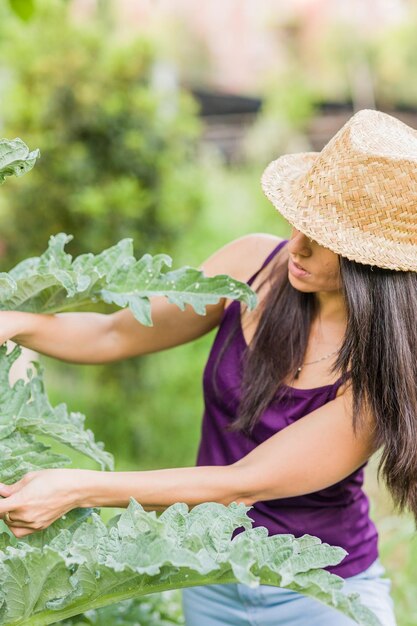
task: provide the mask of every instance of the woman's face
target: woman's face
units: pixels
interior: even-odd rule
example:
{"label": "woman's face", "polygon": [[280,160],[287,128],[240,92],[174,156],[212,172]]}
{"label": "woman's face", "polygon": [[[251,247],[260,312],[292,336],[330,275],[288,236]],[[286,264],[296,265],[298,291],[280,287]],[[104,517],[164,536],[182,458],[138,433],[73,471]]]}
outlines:
{"label": "woman's face", "polygon": [[307,292],[329,292],[341,289],[341,283],[339,265],[339,256],[330,250],[321,246],[293,227],[289,242],[287,247],[289,254],[288,274],[289,280],[293,287],[300,291]]}

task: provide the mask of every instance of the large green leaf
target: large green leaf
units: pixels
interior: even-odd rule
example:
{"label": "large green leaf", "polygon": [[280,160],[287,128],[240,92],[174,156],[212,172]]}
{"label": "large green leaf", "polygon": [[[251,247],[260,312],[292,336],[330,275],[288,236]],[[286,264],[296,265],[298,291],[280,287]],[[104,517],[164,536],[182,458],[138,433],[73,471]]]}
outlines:
{"label": "large green leaf", "polygon": [[[338,564],[346,554],[344,550],[321,543],[318,539],[306,536],[296,540],[292,535],[269,536],[264,528],[252,529],[247,507],[235,503],[226,507],[216,503],[206,503],[189,510],[185,504],[177,504],[170,507],[158,518],[154,512],[148,513],[133,499],[129,506],[122,514],[105,525],[96,513],[70,531],[61,526],[43,547],[11,539],[11,546],[7,547],[8,536],[3,539],[3,551],[0,555],[0,586],[3,596],[3,623],[12,626],[42,626],[119,601],[159,591],[204,584],[240,582],[254,586],[261,583],[285,587],[307,594],[341,611],[363,626],[376,626],[380,623],[359,601],[357,595],[346,595],[342,592],[343,580],[318,567]],[[234,531],[243,526],[246,530],[232,538]]]}
{"label": "large green leaf", "polygon": [[36,440],[32,436],[14,432],[6,438],[0,441],[0,475],[1,481],[7,484],[13,483],[23,477],[26,473],[42,469],[62,467],[72,464],[70,458],[60,454],[52,453],[50,447]]}
{"label": "large green leaf", "polygon": [[6,176],[10,176],[14,175],[19,177],[32,169],[39,155],[39,150],[37,150],[30,152],[29,149],[23,141],[17,138],[13,140],[1,139],[0,142],[0,185],[4,183]]}
{"label": "large green leaf", "polygon": [[92,431],[84,429],[84,418],[82,414],[69,412],[64,404],[52,408],[44,388],[41,370],[31,374],[28,381],[18,380],[13,386],[9,386],[9,373],[12,365],[20,354],[20,348],[16,347],[8,356],[4,345],[0,349],[0,454],[0,480],[7,483],[14,482],[22,477],[26,472],[51,467],[58,467],[70,464],[70,459],[62,455],[52,454],[49,447],[35,440],[34,436],[47,437],[76,450],[95,460],[104,469],[111,469],[113,465],[113,457],[103,449],[103,444],[95,441]]}
{"label": "large green leaf", "polygon": [[151,296],[165,296],[172,303],[183,309],[189,303],[198,314],[205,315],[205,306],[216,303],[222,298],[236,299],[244,302],[252,309],[256,304],[256,296],[249,286],[224,275],[207,278],[201,271],[187,267],[172,271],[166,271],[172,262],[169,256],[162,254],[153,256],[146,254],[139,260],[134,258],[132,240],[126,239],[97,255],[85,254],[74,259],[65,252],[65,246],[73,238],[62,233],[50,238],[48,249],[43,255],[23,261],[9,272],[0,274],[0,308],[4,310],[16,310],[47,313],[53,313],[88,304],[101,300],[122,307],[129,307],[138,321],[151,326],[150,301]]}

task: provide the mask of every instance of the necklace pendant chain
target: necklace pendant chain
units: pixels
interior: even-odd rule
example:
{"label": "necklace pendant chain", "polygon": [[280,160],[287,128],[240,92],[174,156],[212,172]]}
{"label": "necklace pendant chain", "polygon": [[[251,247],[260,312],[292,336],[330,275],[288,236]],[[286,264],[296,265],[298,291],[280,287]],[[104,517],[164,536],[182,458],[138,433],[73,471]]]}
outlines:
{"label": "necklace pendant chain", "polygon": [[339,350],[339,348],[334,351],[324,356],[317,360],[302,364],[298,367],[295,373],[294,377],[296,380],[298,379],[300,374],[303,367],[310,365],[315,364],[327,359],[336,354]]}

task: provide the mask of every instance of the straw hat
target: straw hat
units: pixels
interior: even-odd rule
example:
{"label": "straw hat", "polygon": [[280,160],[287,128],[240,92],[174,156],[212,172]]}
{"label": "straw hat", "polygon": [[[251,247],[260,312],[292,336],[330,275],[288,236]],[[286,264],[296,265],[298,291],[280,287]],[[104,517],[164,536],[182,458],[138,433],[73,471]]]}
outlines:
{"label": "straw hat", "polygon": [[285,155],[270,163],[262,177],[262,186],[266,195],[278,210],[294,227],[332,251],[357,262],[389,269],[417,271],[417,131],[389,115],[373,110],[362,110],[355,114],[339,131],[320,152]]}

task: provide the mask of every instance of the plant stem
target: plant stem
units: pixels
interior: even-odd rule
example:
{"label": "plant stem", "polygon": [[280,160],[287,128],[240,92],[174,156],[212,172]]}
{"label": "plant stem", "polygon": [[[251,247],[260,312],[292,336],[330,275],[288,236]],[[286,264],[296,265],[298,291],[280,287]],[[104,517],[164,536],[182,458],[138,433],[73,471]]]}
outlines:
{"label": "plant stem", "polygon": [[197,575],[192,579],[190,578],[185,581],[176,581],[174,586],[172,580],[161,583],[156,583],[139,590],[135,587],[116,594],[102,595],[97,600],[86,600],[68,608],[56,611],[44,611],[18,621],[8,622],[8,626],[46,626],[71,617],[81,614],[88,610],[96,609],[126,600],[158,592],[195,586],[213,584],[226,584],[237,583],[238,581],[231,572],[227,572],[214,581],[212,576],[208,577]]}

